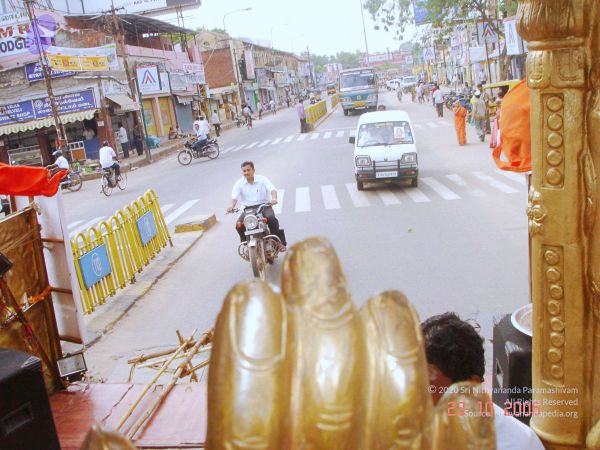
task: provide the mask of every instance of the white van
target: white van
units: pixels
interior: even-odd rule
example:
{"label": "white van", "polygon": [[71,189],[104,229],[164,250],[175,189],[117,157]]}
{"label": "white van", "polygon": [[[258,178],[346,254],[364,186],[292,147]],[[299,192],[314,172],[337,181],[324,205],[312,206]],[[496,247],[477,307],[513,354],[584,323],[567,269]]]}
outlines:
{"label": "white van", "polygon": [[363,190],[365,182],[394,182],[406,180],[410,180],[413,187],[418,186],[418,161],[415,134],[408,114],[403,111],[382,111],[362,114],[359,120],[355,135],[350,137],[349,141],[354,144],[354,160],[355,176],[358,190]]}

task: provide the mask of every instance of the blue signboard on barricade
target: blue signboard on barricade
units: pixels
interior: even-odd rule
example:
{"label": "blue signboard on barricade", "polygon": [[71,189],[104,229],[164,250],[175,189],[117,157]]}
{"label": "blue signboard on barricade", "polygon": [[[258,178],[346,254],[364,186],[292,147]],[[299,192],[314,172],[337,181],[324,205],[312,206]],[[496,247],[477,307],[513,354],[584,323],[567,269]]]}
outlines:
{"label": "blue signboard on barricade", "polygon": [[86,290],[96,284],[111,273],[111,269],[107,251],[106,245],[102,244],[79,258],[78,262],[82,275]]}
{"label": "blue signboard on barricade", "polygon": [[157,235],[157,230],[154,218],[152,211],[148,211],[148,212],[141,216],[136,222],[136,224],[141,242],[143,246],[146,246],[149,241]]}

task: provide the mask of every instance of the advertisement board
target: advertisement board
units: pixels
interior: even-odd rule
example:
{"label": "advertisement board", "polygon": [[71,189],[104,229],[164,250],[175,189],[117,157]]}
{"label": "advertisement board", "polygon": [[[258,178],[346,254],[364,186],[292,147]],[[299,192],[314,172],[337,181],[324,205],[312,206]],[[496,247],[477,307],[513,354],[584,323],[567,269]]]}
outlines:
{"label": "advertisement board", "polygon": [[72,48],[51,46],[46,49],[46,54],[53,69],[57,70],[80,71],[99,71],[118,70],[119,66],[116,51],[116,44],[109,44],[101,47],[85,48]]}
{"label": "advertisement board", "polygon": [[[34,63],[26,64],[25,69],[26,74],[26,78],[28,82],[32,82],[39,81],[44,79],[43,71],[41,66],[38,62]],[[57,78],[71,76],[76,73],[72,71],[66,71],[51,69],[51,78]]]}
{"label": "advertisement board", "polygon": [[160,79],[158,71],[158,67],[155,65],[141,65],[136,67],[136,71],[138,84],[139,88],[141,94],[145,95],[146,94],[159,93],[161,90],[161,86]]}
{"label": "advertisement board", "polygon": [[429,11],[425,6],[423,0],[413,0],[413,10],[415,22],[416,25],[421,25],[430,22],[429,18]]}
{"label": "advertisement board", "polygon": [[251,50],[245,50],[244,53],[244,57],[246,64],[246,78],[249,79],[255,79],[255,64],[253,58],[253,54]]}
{"label": "advertisement board", "polygon": [[516,28],[516,20],[504,20],[505,39],[507,52],[507,55],[520,55],[524,53],[523,41],[519,35]]}

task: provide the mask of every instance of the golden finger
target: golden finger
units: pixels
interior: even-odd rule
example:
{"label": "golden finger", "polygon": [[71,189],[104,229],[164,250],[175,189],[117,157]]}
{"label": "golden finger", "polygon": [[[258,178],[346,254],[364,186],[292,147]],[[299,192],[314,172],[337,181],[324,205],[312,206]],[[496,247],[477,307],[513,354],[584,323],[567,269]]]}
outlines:
{"label": "golden finger", "polygon": [[285,304],[280,296],[272,291],[264,282],[253,281],[235,286],[228,294],[216,323],[208,381],[208,420],[207,449],[235,450],[250,449],[255,450],[284,448],[281,444],[282,432],[281,423],[288,410],[289,388],[289,364],[285,361],[289,315]]}

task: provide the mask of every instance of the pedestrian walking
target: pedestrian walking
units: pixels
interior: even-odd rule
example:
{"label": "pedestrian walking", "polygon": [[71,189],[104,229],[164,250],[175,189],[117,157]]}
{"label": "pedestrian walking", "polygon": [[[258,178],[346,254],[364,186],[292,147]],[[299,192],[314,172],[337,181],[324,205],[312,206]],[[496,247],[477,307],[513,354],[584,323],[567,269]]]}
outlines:
{"label": "pedestrian walking", "polygon": [[419,104],[424,103],[423,85],[421,84],[419,84],[416,89],[416,93],[418,100]]}
{"label": "pedestrian walking", "polygon": [[258,113],[259,120],[262,120],[262,116],[263,106],[261,102],[259,101],[258,101],[256,106]]}
{"label": "pedestrian walking", "polygon": [[129,158],[129,142],[126,129],[124,127],[122,122],[117,123],[119,127],[118,134],[118,138],[121,145],[124,157],[125,158]]}
{"label": "pedestrian walking", "polygon": [[466,145],[466,121],[467,109],[461,106],[459,100],[455,101],[453,106],[454,118],[454,123],[458,141],[459,145],[462,146]]}
{"label": "pedestrian walking", "polygon": [[217,137],[220,137],[221,124],[219,116],[216,109],[215,108],[211,117],[211,121],[215,131]]}
{"label": "pedestrian walking", "polygon": [[300,132],[305,134],[308,130],[306,119],[306,115],[303,103],[302,102],[301,98],[298,98],[298,102],[296,106],[296,109],[298,117],[300,121],[300,125],[301,127]]}
{"label": "pedestrian walking", "polygon": [[476,127],[478,136],[481,142],[484,142],[486,133],[486,127],[487,105],[481,97],[481,91],[475,90],[475,96],[476,100],[475,101],[472,112]]}
{"label": "pedestrian walking", "polygon": [[143,153],[143,147],[142,134],[137,124],[134,126],[133,133],[133,143],[135,147],[138,156],[141,156]]}
{"label": "pedestrian walking", "polygon": [[443,113],[444,99],[442,91],[438,87],[435,91],[433,95],[433,99],[437,113],[438,117],[443,117]]}
{"label": "pedestrian walking", "polygon": [[274,116],[276,113],[276,105],[274,99],[271,99],[270,103],[270,108]]}

